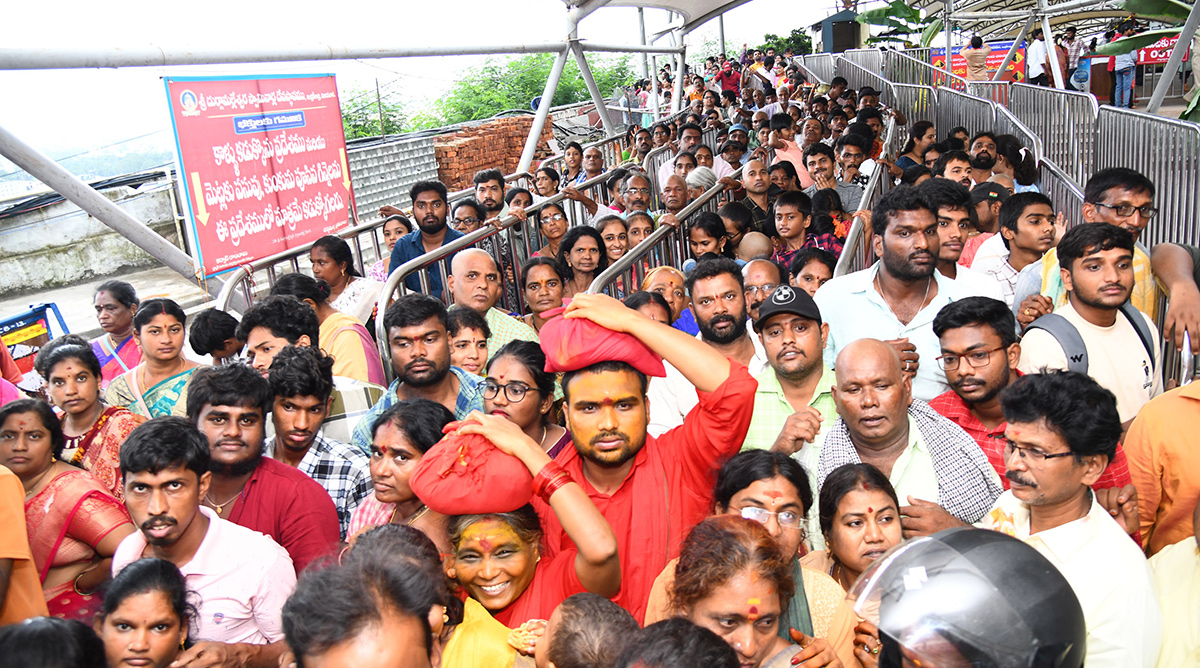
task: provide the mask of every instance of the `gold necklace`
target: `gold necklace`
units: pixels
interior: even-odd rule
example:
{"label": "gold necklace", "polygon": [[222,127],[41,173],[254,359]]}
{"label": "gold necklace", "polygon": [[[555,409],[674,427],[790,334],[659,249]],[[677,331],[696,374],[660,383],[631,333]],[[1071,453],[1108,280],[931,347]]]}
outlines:
{"label": "gold necklace", "polygon": [[234,497],[224,503],[219,504],[212,500],[207,492],[205,496],[205,501],[210,504],[220,517],[221,515],[222,517],[224,508],[238,499],[244,491],[244,487]]}
{"label": "gold necklace", "polygon": [[54,470],[54,464],[57,460],[52,454],[50,465],[47,469],[30,488],[25,494],[26,498],[31,497],[39,488],[39,487]]}
{"label": "gold necklace", "polygon": [[[185,358],[181,355],[178,359],[178,363],[176,367],[177,370],[167,375],[168,378],[178,374],[186,364]],[[146,376],[148,369],[148,365],[143,364],[141,374],[143,387],[149,389],[149,383]]]}
{"label": "gold necklace", "polygon": [[[896,313],[886,294],[882,289],[879,280],[878,270],[874,278],[874,284],[878,292],[888,308],[893,315],[899,322],[900,318]],[[932,285],[935,279],[932,275],[927,279],[927,286],[926,291],[921,303],[913,317],[902,323],[907,325],[926,305]],[[936,266],[934,271],[937,271]]]}

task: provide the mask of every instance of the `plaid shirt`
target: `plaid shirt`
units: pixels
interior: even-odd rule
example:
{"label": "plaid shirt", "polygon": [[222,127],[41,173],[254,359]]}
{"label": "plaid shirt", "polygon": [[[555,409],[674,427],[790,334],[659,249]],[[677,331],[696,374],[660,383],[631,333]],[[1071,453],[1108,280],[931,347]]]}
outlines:
{"label": "plaid shirt", "polygon": [[[1004,454],[1006,422],[1003,422],[993,429],[987,429],[971,411],[966,402],[953,391],[949,390],[929,402],[929,406],[943,416],[957,424],[974,439],[992,467],[1000,477],[1004,490],[1010,489],[1010,481],[1005,477],[1006,465]],[[1096,490],[1113,487],[1123,487],[1132,482],[1123,447],[1118,445],[1115,456],[1096,483],[1091,486]],[[1018,376],[1024,375],[1019,371],[1015,371]]]}
{"label": "plaid shirt", "polygon": [[823,234],[814,234],[808,233],[799,249],[788,249],[785,245],[776,249],[772,257],[772,261],[777,261],[790,268],[791,260],[800,250],[810,248],[820,248],[833,253],[836,257],[840,257],[844,246],[844,242],[831,233]]}
{"label": "plaid shirt", "polygon": [[492,306],[484,315],[492,336],[487,340],[488,348],[488,359],[493,358],[502,346],[515,340],[538,342],[539,338],[536,331],[524,323]]}
{"label": "plaid shirt", "polygon": [[[373,490],[368,458],[359,451],[341,442],[329,439],[319,432],[297,468],[322,486],[329,494],[337,511],[342,541],[347,538],[347,530],[354,510]],[[265,444],[266,455],[273,457],[277,439],[271,439]]]}
{"label": "plaid shirt", "polygon": [[1017,278],[1020,272],[1011,266],[1007,260],[993,265],[988,268],[985,273],[995,279],[1000,287],[1002,294],[1007,305],[1011,309],[1013,306],[1015,290]]}
{"label": "plaid shirt", "polygon": [[[1084,47],[1084,39],[1077,38],[1068,44],[1067,49],[1069,68],[1072,70],[1076,69],[1079,63],[1080,57]],[[1064,73],[1065,75],[1070,73]]]}
{"label": "plaid shirt", "polygon": [[[370,407],[358,422],[353,431],[351,444],[364,453],[369,454],[372,440],[372,426],[375,420],[390,407],[399,402],[397,391],[401,380],[396,379],[389,387],[377,403]],[[472,410],[484,411],[483,396],[484,378],[472,374],[452,365],[449,370],[458,378],[460,387],[454,412],[456,420],[465,419]]]}
{"label": "plaid shirt", "polygon": [[[386,392],[385,387],[364,381],[340,376],[334,376],[333,404],[322,426],[322,432],[329,438],[342,443],[349,443],[356,424]],[[370,449],[363,449],[364,454]]]}
{"label": "plaid shirt", "polygon": [[[914,398],[908,410],[908,415],[917,426],[921,437],[928,447],[937,481],[939,503],[954,516],[967,523],[975,523],[987,513],[1003,490],[995,472],[973,438],[952,421],[940,415],[925,402]],[[839,418],[826,437],[821,449],[817,472],[819,485],[823,485],[825,479],[834,469],[845,464],[862,462],[852,442],[846,422]]]}
{"label": "plaid shirt", "polygon": [[[784,396],[782,388],[773,368],[768,367],[756,377],[758,387],[755,394],[753,416],[742,449],[770,449],[779,435],[788,417],[796,412]],[[827,366],[823,365],[822,374],[813,397],[808,405],[820,411],[822,418],[821,433],[818,438],[836,422],[838,417],[831,390],[836,381],[835,373]]]}

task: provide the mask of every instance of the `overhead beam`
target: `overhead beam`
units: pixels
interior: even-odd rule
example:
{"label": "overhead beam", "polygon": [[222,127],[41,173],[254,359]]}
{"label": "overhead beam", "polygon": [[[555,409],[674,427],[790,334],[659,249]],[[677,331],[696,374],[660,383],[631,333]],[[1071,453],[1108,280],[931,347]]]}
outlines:
{"label": "overhead beam", "polygon": [[1000,81],[1003,74],[1013,59],[1017,50],[1025,39],[1036,20],[1035,15],[1030,14],[1026,22],[1014,40],[999,68],[992,78],[992,81]]}
{"label": "overhead beam", "polygon": [[564,48],[557,56],[545,85],[530,131],[525,143],[518,165],[517,172],[528,172],[532,164],[541,135],[553,103],[553,98],[563,71],[569,49]]}
{"label": "overhead beam", "polygon": [[570,49],[574,55],[582,77],[595,105],[606,135],[610,137],[618,133],[611,119],[606,101],[595,81],[583,51],[576,42]]}

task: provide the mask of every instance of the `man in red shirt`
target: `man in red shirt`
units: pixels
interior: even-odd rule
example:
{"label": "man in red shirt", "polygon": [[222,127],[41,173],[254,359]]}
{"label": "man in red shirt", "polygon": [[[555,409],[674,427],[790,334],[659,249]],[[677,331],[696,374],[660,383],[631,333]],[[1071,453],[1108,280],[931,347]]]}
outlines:
{"label": "man in red shirt", "polygon": [[[566,311],[568,318],[587,318],[607,329],[632,335],[679,370],[697,389],[700,404],[687,415],[683,424],[656,438],[648,435],[647,377],[624,361],[601,362],[564,374],[565,414],[575,447],[561,453],[556,461],[579,483],[606,519],[617,537],[622,575],[621,591],[613,600],[642,621],[652,584],[669,560],[676,557],[689,530],[712,511],[712,489],[720,462],[738,452],[749,426],[757,384],[744,365],[726,358],[698,339],[646,317],[605,295],[577,295]],[[553,512],[539,498],[533,501],[542,519],[547,551],[552,554],[571,545]],[[543,336],[543,345],[555,346]]]}
{"label": "man in red shirt", "polygon": [[715,78],[720,85],[722,91],[731,91],[736,94],[740,88],[740,84],[741,76],[739,72],[733,70],[731,61],[726,61],[722,66],[721,71],[716,74]]}
{"label": "man in red shirt", "polygon": [[[940,341],[942,355],[936,361],[944,370],[951,389],[929,401],[931,407],[960,426],[977,442],[992,466],[1000,476],[1005,489],[1009,488],[1004,455],[1006,422],[1000,406],[1000,393],[1022,375],[1017,369],[1020,353],[1020,344],[1016,335],[1016,322],[1011,310],[1001,301],[984,297],[972,297],[951,303],[942,309],[934,319],[933,328]],[[1093,487],[1097,490],[1124,487],[1132,483],[1123,449],[1119,443],[1115,456]]]}
{"label": "man in red shirt", "polygon": [[265,416],[273,404],[274,395],[267,380],[248,365],[235,364],[205,368],[196,372],[188,387],[187,408],[188,416],[206,438],[210,447],[212,482],[202,502],[222,518],[271,537],[288,551],[298,575],[313,560],[332,553],[339,543],[340,533],[337,511],[328,493],[310,477],[296,469],[263,455]]}

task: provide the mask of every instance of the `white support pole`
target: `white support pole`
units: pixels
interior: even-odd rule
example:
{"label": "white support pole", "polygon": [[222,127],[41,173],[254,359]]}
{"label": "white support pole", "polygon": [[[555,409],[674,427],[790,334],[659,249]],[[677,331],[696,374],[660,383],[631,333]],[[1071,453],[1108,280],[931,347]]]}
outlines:
{"label": "white support pole", "polygon": [[1004,73],[1014,57],[1021,44],[1026,38],[1036,20],[1036,15],[1031,13],[1028,19],[1018,34],[996,73],[992,76],[992,81],[1001,81]]}
{"label": "white support pole", "polygon": [[519,161],[517,172],[528,172],[531,168],[533,159],[541,136],[541,131],[547,121],[555,92],[565,66],[568,49],[563,49],[557,55],[548,78],[532,124]]}
{"label": "white support pole", "polygon": [[652,55],[651,62],[652,71],[650,77],[652,89],[652,94],[651,99],[654,115],[654,122],[656,123],[662,118],[660,110],[660,90],[657,63],[657,57]]}
{"label": "white support pole", "polygon": [[1172,51],[1167,63],[1155,88],[1147,108],[1147,112],[1153,114],[1157,113],[1167,92],[1179,70],[1185,53],[1191,44],[1193,37],[1200,22],[1200,1],[1193,4],[1179,38]]}
{"label": "white support pole", "polygon": [[[672,104],[672,111],[677,112],[683,108],[682,104],[682,100],[684,88],[683,84],[686,48],[687,45],[680,43],[684,50],[679,53],[676,57],[678,65],[675,75],[675,83]],[[683,41],[681,36],[681,42]]]}
{"label": "white support pole", "polygon": [[605,131],[606,136],[613,136],[618,133],[610,117],[606,101],[595,81],[584,54],[578,43],[572,42],[570,49],[574,55],[582,77],[594,103]]}
{"label": "white support pole", "polygon": [[1049,19],[1049,15],[1043,14],[1041,19],[1043,32],[1043,38],[1045,42],[1055,82],[1058,89],[1065,89],[1063,74],[1060,66],[1056,47],[1053,41],[1053,36]]}
{"label": "white support pole", "polygon": [[198,280],[195,265],[191,257],[140,221],[47,156],[21,140],[4,128],[0,126],[0,154],[31,175],[133,243],[163,264],[189,280],[204,287],[215,297],[223,282],[216,280],[206,283]]}
{"label": "white support pole", "polygon": [[720,47],[718,53],[726,53],[727,51],[725,35],[724,18],[722,13],[718,15],[718,27]]}
{"label": "white support pole", "polygon": [[944,0],[944,17],[943,17],[945,33],[945,70],[948,74],[952,74],[953,70],[952,65],[952,26],[953,0]]}
{"label": "white support pole", "polygon": [[[644,47],[647,43],[644,10],[641,6],[637,10],[638,13],[640,42]],[[648,68],[648,56],[644,52],[641,57],[641,79],[649,79]]]}

